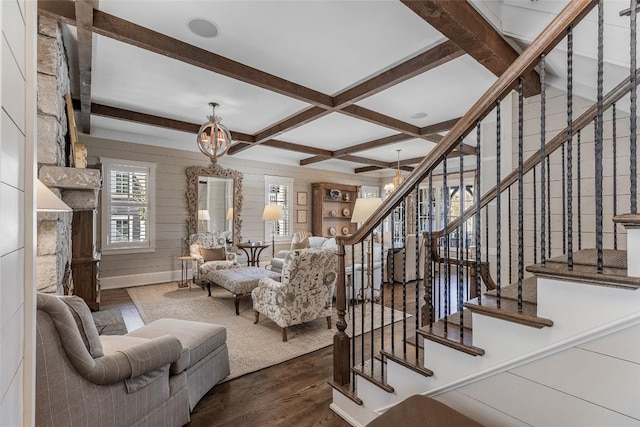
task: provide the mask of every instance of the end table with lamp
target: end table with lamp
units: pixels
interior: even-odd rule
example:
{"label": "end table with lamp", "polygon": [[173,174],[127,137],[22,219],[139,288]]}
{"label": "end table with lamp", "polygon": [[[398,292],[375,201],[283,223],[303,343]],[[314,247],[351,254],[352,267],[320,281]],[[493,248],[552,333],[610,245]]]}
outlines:
{"label": "end table with lamp", "polygon": [[276,224],[284,218],[284,213],[282,205],[270,205],[265,206],[262,217],[262,220],[267,221],[272,221],[272,244],[271,242],[272,250],[272,258],[275,257],[275,244]]}

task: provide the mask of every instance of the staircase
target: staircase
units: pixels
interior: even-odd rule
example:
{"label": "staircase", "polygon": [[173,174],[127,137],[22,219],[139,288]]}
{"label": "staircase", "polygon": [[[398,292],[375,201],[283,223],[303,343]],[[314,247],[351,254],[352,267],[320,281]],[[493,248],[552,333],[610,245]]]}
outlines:
{"label": "staircase", "polygon": [[[414,394],[430,395],[486,425],[640,425],[640,411],[635,403],[640,392],[640,356],[637,350],[640,337],[640,227],[636,198],[635,59],[631,59],[633,73],[605,95],[602,82],[602,58],[598,61],[597,102],[589,107],[572,94],[572,30],[594,6],[601,12],[605,2],[579,0],[570,2],[401,185],[353,236],[338,237],[339,275],[337,287],[338,331],[334,339],[333,410],[353,425],[364,425],[392,406]],[[403,214],[407,234],[422,233],[421,244],[402,249],[424,263],[424,272],[412,288],[407,280],[387,282],[380,301],[361,301],[367,311],[381,310],[383,306],[402,307],[402,313],[376,329],[371,315],[371,333],[356,335],[356,325],[370,320],[347,315],[346,301],[356,299],[346,294],[344,271],[345,246],[359,244],[379,233],[384,243],[387,216]],[[562,114],[566,114],[566,128],[559,128],[551,118],[559,112],[557,97],[546,99],[545,57],[566,35],[568,74]],[[476,136],[476,165],[473,206],[465,208],[461,201],[453,212],[450,195],[468,185],[463,176],[462,141]],[[438,231],[430,209],[426,229],[418,229],[420,187],[434,200],[437,186],[442,189],[442,211],[451,221]],[[513,123],[501,123],[501,108],[512,107],[517,110],[513,143],[517,159],[507,176],[502,176],[502,163],[511,164],[511,153],[501,154],[501,147],[513,145],[503,131]],[[542,94],[525,102],[520,76],[535,66],[540,70]],[[631,92],[629,116],[615,104]],[[456,147],[460,153],[457,171],[447,157]],[[495,126],[495,139],[484,134],[489,125]],[[534,118],[538,126],[534,140],[529,135]],[[584,110],[577,118],[573,116],[574,102]],[[405,255],[401,265],[392,264],[389,268],[405,270]],[[598,14],[598,34],[602,34],[602,13]],[[635,38],[635,18],[630,31]],[[486,120],[495,116],[495,125]]]}

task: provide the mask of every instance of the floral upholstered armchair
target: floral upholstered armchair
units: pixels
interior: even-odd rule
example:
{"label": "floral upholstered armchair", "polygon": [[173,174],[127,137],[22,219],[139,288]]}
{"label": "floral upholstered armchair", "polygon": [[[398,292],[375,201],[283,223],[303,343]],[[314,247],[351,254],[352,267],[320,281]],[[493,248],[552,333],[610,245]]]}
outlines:
{"label": "floral upholstered armchair", "polygon": [[203,284],[207,282],[208,273],[212,271],[239,267],[236,254],[227,250],[226,245],[227,232],[203,232],[192,234],[189,238],[190,255],[194,258],[192,270],[194,283]]}
{"label": "floral upholstered armchair", "polygon": [[337,256],[335,250],[323,248],[308,248],[306,249],[296,249],[289,252],[285,258],[282,273],[281,282],[268,278],[262,278],[256,288],[252,291],[255,319],[254,323],[258,323],[260,313],[263,313],[282,328],[282,340],[287,342],[287,327],[311,321],[321,317],[326,317],[328,328],[331,328],[332,298],[337,276]]}

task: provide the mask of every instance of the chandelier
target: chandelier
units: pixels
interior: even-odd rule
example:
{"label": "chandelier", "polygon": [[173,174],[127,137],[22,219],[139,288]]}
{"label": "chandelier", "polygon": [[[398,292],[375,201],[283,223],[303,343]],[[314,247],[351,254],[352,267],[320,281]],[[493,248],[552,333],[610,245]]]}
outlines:
{"label": "chandelier", "polygon": [[228,129],[221,125],[221,117],[217,117],[215,114],[215,108],[219,106],[219,104],[213,102],[208,104],[212,107],[212,115],[208,117],[209,121],[203,124],[198,131],[197,138],[198,147],[202,153],[210,157],[211,161],[215,163],[218,157],[223,156],[227,151],[231,143],[231,135]]}
{"label": "chandelier", "polygon": [[404,180],[404,178],[401,173],[400,171],[399,158],[401,149],[397,149],[397,156],[398,158],[397,163],[397,167],[395,175],[393,179],[393,181],[394,189],[398,187]]}

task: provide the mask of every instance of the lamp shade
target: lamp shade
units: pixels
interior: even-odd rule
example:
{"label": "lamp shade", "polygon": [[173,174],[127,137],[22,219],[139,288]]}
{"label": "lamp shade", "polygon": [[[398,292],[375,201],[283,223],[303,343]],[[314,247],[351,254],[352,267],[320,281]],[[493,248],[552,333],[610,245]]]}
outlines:
{"label": "lamp shade", "polygon": [[210,215],[208,210],[199,210],[198,213],[198,219],[207,221],[210,220]]}
{"label": "lamp shade", "polygon": [[37,212],[70,212],[73,210],[58,197],[45,185],[39,180],[37,180]]}
{"label": "lamp shade", "polygon": [[280,220],[284,218],[283,206],[278,205],[266,205],[263,212],[262,220]]}
{"label": "lamp shade", "polygon": [[365,222],[371,215],[382,203],[382,198],[358,198],[356,200],[351,219],[351,222],[360,223]]}
{"label": "lamp shade", "polygon": [[226,220],[233,220],[233,207],[229,208],[228,209],[226,216]]}

